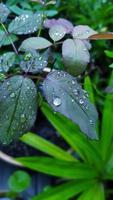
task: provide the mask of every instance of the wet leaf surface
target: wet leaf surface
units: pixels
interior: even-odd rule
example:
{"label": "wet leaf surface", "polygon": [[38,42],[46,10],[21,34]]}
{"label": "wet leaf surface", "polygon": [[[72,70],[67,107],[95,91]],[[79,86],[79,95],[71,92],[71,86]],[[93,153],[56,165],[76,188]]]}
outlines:
{"label": "wet leaf surface", "polygon": [[48,62],[48,51],[42,52],[44,53],[39,53],[35,51],[33,51],[25,53],[24,60],[20,62],[20,67],[23,71],[28,72],[30,72],[34,74],[37,73],[41,73],[46,66],[47,66]]}
{"label": "wet leaf surface", "polygon": [[12,33],[19,35],[24,35],[36,32],[40,27],[42,23],[42,15],[40,14],[23,14],[17,17],[13,20],[12,21],[9,25],[8,30],[11,34]]}
{"label": "wet leaf surface", "polygon": [[5,144],[3,145],[8,144],[19,137],[21,135],[27,132],[33,125],[35,121],[37,112],[37,91],[35,86],[32,80],[25,78],[21,76],[15,76],[13,77],[8,79],[3,82],[4,83],[0,85],[0,143]]}
{"label": "wet leaf surface", "polygon": [[66,39],[63,44],[62,49],[62,53],[65,66],[66,71],[70,73],[71,74],[76,76],[81,74],[86,68],[87,64],[89,63],[90,57],[89,53],[87,49],[86,45],[83,41],[78,39],[74,40],[70,39]]}
{"label": "wet leaf surface", "polygon": [[77,124],[78,124],[81,130],[88,136],[93,139],[97,138],[95,127],[98,116],[97,112],[94,106],[90,103],[88,99],[88,95],[86,91],[82,90],[81,86],[77,83],[76,78],[73,77],[67,73],[62,71],[54,70],[56,71],[51,72],[44,81],[43,83],[43,87],[42,88],[43,94],[48,102],[54,110],[55,112],[59,112],[67,117]]}

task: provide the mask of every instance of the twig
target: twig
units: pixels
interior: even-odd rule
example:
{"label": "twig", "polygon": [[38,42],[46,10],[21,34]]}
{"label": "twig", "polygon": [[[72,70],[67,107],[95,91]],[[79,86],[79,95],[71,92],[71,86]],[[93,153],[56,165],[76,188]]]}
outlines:
{"label": "twig", "polygon": [[0,159],[5,161],[6,162],[16,166],[23,167],[23,165],[10,156],[9,156],[1,151],[0,152]]}

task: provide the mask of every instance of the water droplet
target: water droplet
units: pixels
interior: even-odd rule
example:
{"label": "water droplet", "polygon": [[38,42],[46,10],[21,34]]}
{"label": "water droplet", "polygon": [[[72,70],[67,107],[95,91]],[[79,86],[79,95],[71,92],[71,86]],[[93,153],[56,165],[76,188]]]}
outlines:
{"label": "water droplet", "polygon": [[82,50],[87,51],[87,49],[85,48]]}
{"label": "water droplet", "polygon": [[6,96],[6,95],[4,95],[3,97],[5,100]]}
{"label": "water droplet", "polygon": [[54,34],[55,36],[59,36],[60,35],[59,32],[55,32]]}
{"label": "water droplet", "polygon": [[89,30],[86,30],[87,35],[89,32]]}
{"label": "water droplet", "polygon": [[79,93],[77,89],[74,89],[73,92],[75,95],[78,95]]}
{"label": "water droplet", "polygon": [[92,120],[88,121],[91,123],[89,124],[93,124],[93,121]]}
{"label": "water droplet", "polygon": [[75,81],[73,79],[72,82],[73,86],[75,83]]}
{"label": "water droplet", "polygon": [[9,119],[9,117],[10,116],[6,115],[6,119]]}
{"label": "water droplet", "polygon": [[39,61],[43,60],[42,59],[41,55],[39,58]]}
{"label": "water droplet", "polygon": [[28,85],[27,87],[28,91],[30,88]]}
{"label": "water droplet", "polygon": [[20,121],[23,123],[26,121],[25,114],[21,114]]}
{"label": "water droplet", "polygon": [[7,83],[8,87],[10,84],[8,81]]}
{"label": "water droplet", "polygon": [[86,97],[87,96],[83,95],[83,99],[86,99]]}
{"label": "water droplet", "polygon": [[12,98],[16,97],[15,96],[15,93],[11,93],[10,96]]}
{"label": "water droplet", "polygon": [[88,91],[83,90],[85,96],[88,97],[89,96],[87,92]]}
{"label": "water droplet", "polygon": [[56,106],[60,106],[61,104],[62,103],[60,98],[58,97],[57,97],[53,100],[53,104]]}
{"label": "water droplet", "polygon": [[3,141],[3,145],[6,145],[8,143],[5,141]]}
{"label": "water droplet", "polygon": [[86,106],[86,110],[90,109],[88,108],[90,107]]}
{"label": "water droplet", "polygon": [[84,103],[83,99],[80,99],[79,102],[82,106]]}

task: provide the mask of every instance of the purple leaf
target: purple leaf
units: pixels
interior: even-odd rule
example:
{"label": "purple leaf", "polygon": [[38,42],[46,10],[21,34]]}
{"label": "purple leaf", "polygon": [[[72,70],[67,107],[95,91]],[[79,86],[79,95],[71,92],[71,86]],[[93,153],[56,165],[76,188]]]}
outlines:
{"label": "purple leaf", "polygon": [[63,44],[62,49],[63,58],[66,70],[68,72],[71,74],[76,76],[81,74],[86,68],[87,64],[89,63],[90,57],[90,56],[85,44],[84,45],[84,41],[78,39],[74,40],[70,39],[66,39]]}
{"label": "purple leaf", "polygon": [[64,27],[61,25],[55,25],[51,27],[49,31],[49,34],[52,40],[56,42],[57,41],[61,40],[65,35],[66,34],[66,30],[65,27]]}
{"label": "purple leaf", "polygon": [[72,32],[73,28],[74,28],[72,23],[69,21],[65,19],[61,18],[57,19],[59,20],[54,19],[48,20],[50,19],[46,19],[44,23],[44,27],[49,28],[50,28],[55,25],[62,25],[66,30],[66,32],[67,34]]}
{"label": "purple leaf", "polygon": [[97,33],[97,32],[90,28],[89,26],[85,25],[77,25],[79,26],[75,26],[72,33],[73,38],[78,39],[87,39],[91,36]]}
{"label": "purple leaf", "polygon": [[90,40],[83,40],[84,43],[87,49],[90,50],[91,48],[92,47],[90,42],[88,41]]}

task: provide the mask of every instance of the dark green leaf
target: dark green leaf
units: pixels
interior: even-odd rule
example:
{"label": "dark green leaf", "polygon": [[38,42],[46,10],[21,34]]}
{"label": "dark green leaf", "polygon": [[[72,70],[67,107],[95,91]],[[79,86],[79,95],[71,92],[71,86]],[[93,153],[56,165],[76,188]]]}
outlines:
{"label": "dark green leaf", "polygon": [[42,90],[45,97],[49,104],[51,105],[55,112],[59,112],[64,115],[70,119],[79,126],[82,131],[88,136],[93,139],[97,138],[97,136],[95,128],[96,122],[98,117],[97,112],[95,108],[89,101],[86,92],[82,90],[81,86],[77,83],[76,78],[73,77],[67,73],[62,71],[57,71],[57,70],[50,73],[49,73],[45,80],[44,79]]}
{"label": "dark green leaf", "polygon": [[10,13],[10,11],[6,5],[2,3],[0,3],[0,20],[1,22],[5,22],[6,21],[8,16]]}
{"label": "dark green leaf", "polygon": [[2,46],[3,40],[5,33],[4,31],[0,30],[0,48]]}
{"label": "dark green leaf", "polygon": [[16,160],[23,164],[24,166],[29,168],[30,169],[44,173],[55,176],[74,179],[91,179],[96,177],[97,175],[96,171],[91,167],[85,164],[84,164],[73,162],[58,160],[53,158],[43,157],[24,157],[22,158],[17,158]]}
{"label": "dark green leaf", "polygon": [[9,179],[8,182],[9,187],[11,191],[19,193],[22,192],[29,187],[31,180],[29,174],[25,173],[27,172],[21,171],[20,170],[15,172],[14,172]]}
{"label": "dark green leaf", "polygon": [[13,52],[7,52],[9,53],[5,53],[1,56],[0,57],[0,72],[2,73],[10,71],[9,70],[13,65],[15,61],[15,53]]}
{"label": "dark green leaf", "polygon": [[24,14],[20,15],[21,16],[15,18],[9,25],[8,30],[11,33],[15,33],[13,34],[21,35],[33,33],[37,31],[40,27],[42,23],[42,15],[40,14]]}
{"label": "dark green leaf", "polygon": [[[112,103],[113,98],[113,94],[107,94],[105,99],[103,112],[102,121],[101,133],[102,132],[101,140],[102,154],[103,158],[107,158],[105,157],[108,156],[110,152],[110,148],[113,138],[113,101]],[[109,87],[113,87],[113,72],[112,72],[108,85]]]}
{"label": "dark green leaf", "polygon": [[66,71],[70,73],[71,74],[76,76],[81,74],[86,68],[87,64],[89,63],[90,57],[89,53],[84,42],[83,41],[78,39],[74,40],[70,39],[66,39],[63,44],[62,49],[63,58],[66,69]]}
{"label": "dark green leaf", "polygon": [[17,4],[23,0],[7,0],[7,4],[10,6],[16,4]]}
{"label": "dark green leaf", "polygon": [[10,5],[10,10],[17,15],[28,14],[32,14],[34,13],[30,10],[26,10],[22,9],[18,6],[16,5],[12,5],[11,7]]}
{"label": "dark green leaf", "polygon": [[0,47],[3,46],[11,44],[11,42],[14,42],[18,40],[18,37],[13,34],[10,34],[8,37],[6,34],[3,30],[0,30]]}
{"label": "dark green leaf", "polygon": [[24,60],[20,62],[20,67],[23,71],[28,72],[35,73],[33,74],[37,73],[41,73],[46,66],[47,66],[48,62],[48,54],[46,50],[44,53],[38,53],[35,51],[30,51],[32,52],[27,52],[24,57]]}
{"label": "dark green leaf", "polygon": [[21,135],[27,132],[33,125],[36,118],[37,110],[37,91],[35,86],[32,80],[25,78],[21,76],[15,76],[13,77],[8,79],[3,82],[4,83],[0,85],[0,143],[4,144],[8,144],[14,139],[16,139]]}

